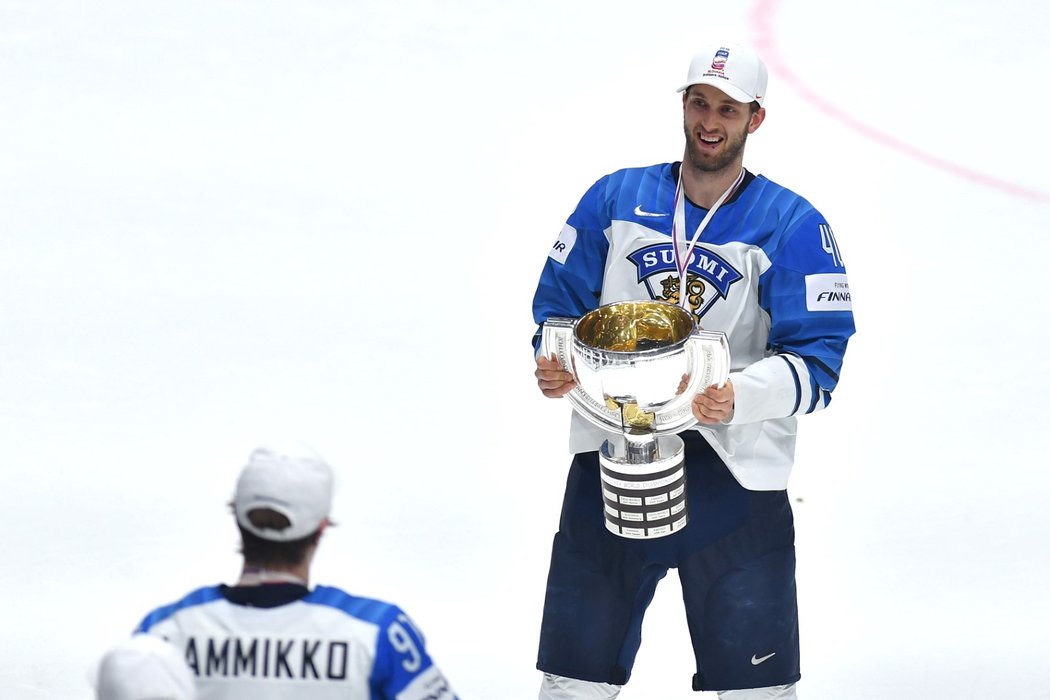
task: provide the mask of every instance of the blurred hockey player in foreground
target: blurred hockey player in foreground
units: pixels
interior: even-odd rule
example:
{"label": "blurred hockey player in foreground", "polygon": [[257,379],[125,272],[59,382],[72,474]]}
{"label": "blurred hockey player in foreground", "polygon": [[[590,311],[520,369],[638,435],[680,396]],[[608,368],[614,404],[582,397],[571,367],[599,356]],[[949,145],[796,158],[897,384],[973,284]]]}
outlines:
{"label": "blurred hockey player in foreground", "polygon": [[237,584],[203,587],[147,615],[136,631],[162,637],[180,651],[194,675],[200,700],[295,698],[301,700],[456,700],[456,695],[427,652],[422,634],[405,612],[395,605],[346,593],[339,588],[309,584],[311,563],[329,521],[335,477],[329,465],[311,449],[296,445],[289,448],[261,447],[252,452],[238,479],[232,506],[242,540],[243,568]]}

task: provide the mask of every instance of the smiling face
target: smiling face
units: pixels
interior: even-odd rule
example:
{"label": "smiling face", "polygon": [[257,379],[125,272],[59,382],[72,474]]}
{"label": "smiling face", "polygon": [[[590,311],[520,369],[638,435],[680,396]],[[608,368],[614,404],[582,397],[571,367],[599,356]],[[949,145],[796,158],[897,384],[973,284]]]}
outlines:
{"label": "smiling face", "polygon": [[719,172],[729,168],[737,171],[742,163],[743,151],[747,136],[755,131],[764,120],[765,112],[763,107],[753,111],[751,105],[733,100],[720,90],[708,85],[693,85],[683,95],[684,126],[687,164],[697,170],[708,172]]}

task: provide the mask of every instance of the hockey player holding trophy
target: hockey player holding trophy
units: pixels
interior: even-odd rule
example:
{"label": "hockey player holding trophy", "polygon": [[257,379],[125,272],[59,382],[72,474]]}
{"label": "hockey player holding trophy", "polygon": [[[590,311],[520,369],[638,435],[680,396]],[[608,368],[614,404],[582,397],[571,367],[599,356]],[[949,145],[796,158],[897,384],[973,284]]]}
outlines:
{"label": "hockey player holding trophy", "polygon": [[670,568],[678,568],[696,664],[692,689],[717,692],[720,700],[791,700],[800,677],[793,518],[786,490],[793,463],[797,417],[826,408],[837,382],[854,324],[845,268],[829,223],[805,198],[742,166],[746,139],[764,123],[767,69],[755,51],[739,44],[715,43],[697,52],[681,87],[685,143],[683,161],[621,170],[601,178],[585,193],[551,249],[534,296],[538,386],[548,398],[566,397],[573,406],[570,467],[559,529],[554,540],[536,665],[543,673],[540,700],[612,699],[629,679],[641,638],[641,621],[658,584]]}

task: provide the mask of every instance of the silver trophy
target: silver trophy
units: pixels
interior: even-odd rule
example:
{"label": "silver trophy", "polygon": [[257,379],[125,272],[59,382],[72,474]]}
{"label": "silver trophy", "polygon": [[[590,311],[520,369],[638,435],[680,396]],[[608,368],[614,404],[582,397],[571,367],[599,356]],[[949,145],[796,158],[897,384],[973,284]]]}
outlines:
{"label": "silver trophy", "polygon": [[554,356],[564,368],[573,374],[577,385],[566,395],[574,410],[591,423],[615,435],[602,444],[599,454],[607,529],[620,536],[636,539],[651,539],[665,536],[684,528],[688,521],[683,440],[676,434],[696,424],[691,408],[692,397],[710,385],[724,385],[731,365],[726,334],[699,329],[690,313],[678,305],[660,301],[631,301],[606,304],[577,319],[554,317],[544,322],[540,352],[545,356]]}

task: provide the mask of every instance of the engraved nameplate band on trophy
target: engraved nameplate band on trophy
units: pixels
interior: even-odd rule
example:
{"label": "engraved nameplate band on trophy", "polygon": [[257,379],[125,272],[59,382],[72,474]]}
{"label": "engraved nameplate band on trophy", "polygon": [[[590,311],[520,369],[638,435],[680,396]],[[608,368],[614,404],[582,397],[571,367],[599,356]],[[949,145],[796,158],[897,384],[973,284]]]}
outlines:
{"label": "engraved nameplate band on trophy", "polygon": [[691,408],[692,397],[710,385],[724,385],[730,369],[728,342],[723,333],[698,329],[691,314],[677,305],[660,301],[634,301],[606,304],[577,319],[557,317],[544,322],[540,352],[546,357],[554,356],[562,366],[573,374],[577,384],[566,396],[575,411],[591,423],[613,434],[602,445],[599,455],[607,529],[620,536],[637,539],[664,537],[685,527],[688,520],[683,440],[676,434],[696,424]]}

